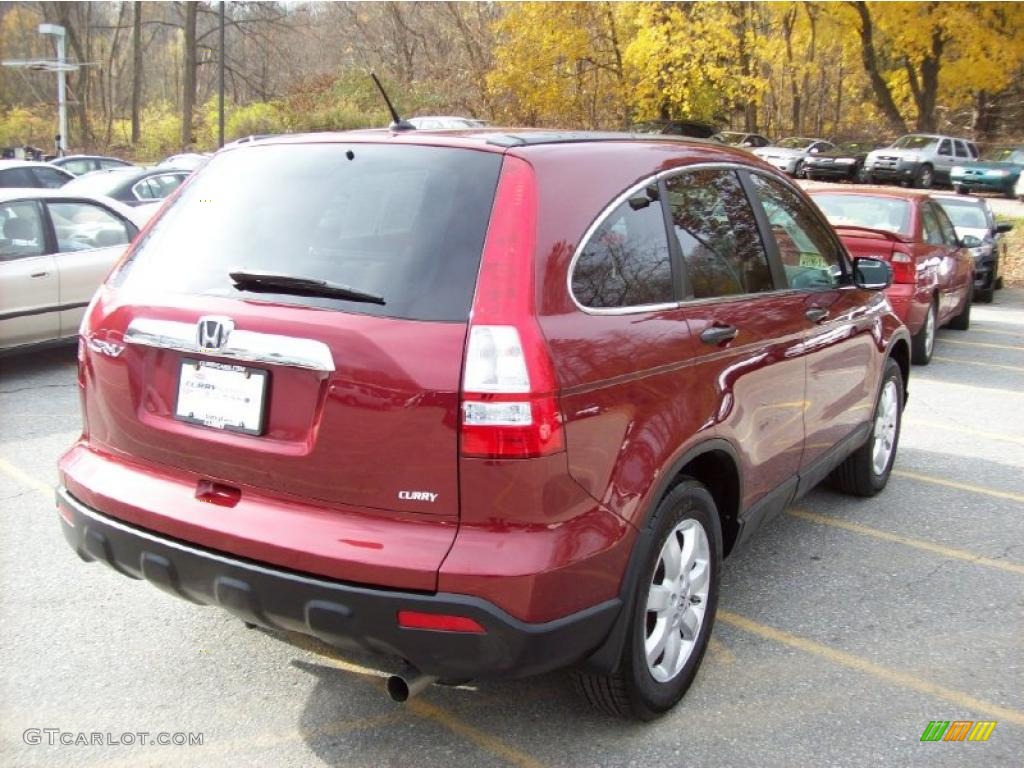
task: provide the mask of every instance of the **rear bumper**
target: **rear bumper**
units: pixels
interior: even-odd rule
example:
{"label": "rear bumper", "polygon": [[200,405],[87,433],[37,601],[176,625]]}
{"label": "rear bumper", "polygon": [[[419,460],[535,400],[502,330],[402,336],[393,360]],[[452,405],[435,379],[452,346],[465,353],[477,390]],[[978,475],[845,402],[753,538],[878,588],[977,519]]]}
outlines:
{"label": "rear bumper", "polygon": [[[559,669],[582,659],[601,644],[620,611],[620,601],[615,598],[562,618],[542,623],[521,622],[487,601],[467,595],[413,592],[352,585],[280,569],[200,548],[118,521],[84,505],[61,486],[56,495],[65,539],[84,561],[101,561],[126,577],[145,580],[175,596],[202,605],[216,605],[249,622],[275,629],[308,634],[338,647],[357,647],[406,660],[426,674],[452,679],[521,676]],[[477,634],[399,628],[396,615],[399,610],[454,614],[474,619],[487,631]]]}

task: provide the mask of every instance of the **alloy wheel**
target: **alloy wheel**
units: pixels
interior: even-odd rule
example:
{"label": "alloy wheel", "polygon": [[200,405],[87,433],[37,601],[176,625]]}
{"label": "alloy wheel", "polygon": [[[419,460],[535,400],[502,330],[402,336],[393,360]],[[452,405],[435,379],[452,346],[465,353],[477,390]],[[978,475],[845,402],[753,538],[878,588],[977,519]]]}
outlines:
{"label": "alloy wheel", "polygon": [[644,649],[649,671],[654,679],[662,683],[670,681],[680,673],[693,652],[704,621],[710,586],[710,549],[707,535],[702,525],[694,519],[684,519],[678,523],[668,536],[659,556],[648,592],[646,608]]}
{"label": "alloy wheel", "polygon": [[872,454],[872,468],[876,476],[882,476],[888,466],[895,447],[899,414],[899,399],[896,382],[890,378],[886,382],[880,397],[875,420]]}

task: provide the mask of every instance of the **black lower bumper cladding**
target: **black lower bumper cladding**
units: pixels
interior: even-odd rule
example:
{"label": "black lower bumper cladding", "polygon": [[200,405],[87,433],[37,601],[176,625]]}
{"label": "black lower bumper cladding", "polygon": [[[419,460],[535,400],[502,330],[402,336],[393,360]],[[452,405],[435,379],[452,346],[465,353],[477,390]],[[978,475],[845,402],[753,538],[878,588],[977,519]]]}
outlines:
{"label": "black lower bumper cladding", "polygon": [[[274,629],[303,633],[340,647],[357,647],[403,659],[426,674],[451,679],[524,676],[557,669],[580,661],[601,644],[620,611],[620,600],[613,599],[560,619],[542,623],[524,623],[487,601],[467,595],[407,592],[343,583],[270,567],[201,548],[122,523],[83,504],[59,487],[57,497],[65,539],[84,561],[100,561],[129,578],[146,580],[166,592],[200,605],[217,605],[245,621]],[[479,634],[401,628],[396,621],[399,610],[452,614],[475,619],[487,632]]]}

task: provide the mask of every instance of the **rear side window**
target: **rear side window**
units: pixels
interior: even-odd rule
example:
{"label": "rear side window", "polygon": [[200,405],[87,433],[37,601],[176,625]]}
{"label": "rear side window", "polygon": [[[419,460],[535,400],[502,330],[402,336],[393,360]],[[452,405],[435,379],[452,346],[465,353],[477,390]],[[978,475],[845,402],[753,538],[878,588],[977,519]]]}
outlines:
{"label": "rear side window", "polygon": [[38,185],[34,177],[23,167],[0,170],[0,187],[15,188],[24,187],[28,188],[37,187]]}
{"label": "rear side window", "polygon": [[18,201],[0,204],[0,261],[11,261],[27,257],[42,255],[45,251],[45,240],[41,213],[38,203],[31,201]]}
{"label": "rear side window", "polygon": [[[502,158],[496,153],[437,147],[326,143],[250,146],[222,153],[207,165],[160,220],[115,280],[126,289],[159,286],[164,291],[283,303],[418,320],[461,321],[467,320]],[[384,305],[339,298],[237,289],[228,273],[241,270],[326,281],[384,297]]]}
{"label": "rear side window", "polygon": [[770,291],[773,287],[767,256],[759,235],[755,217],[736,173],[728,170],[699,170],[680,173],[666,181],[668,202],[674,234],[678,241],[685,265],[688,283],[694,299]]}
{"label": "rear side window", "polygon": [[53,168],[38,167],[30,169],[38,181],[37,186],[47,188],[58,188],[64,186],[71,178],[63,172]]}
{"label": "rear side window", "polygon": [[572,293],[581,305],[591,308],[617,308],[668,303],[674,300],[671,261],[663,214],[655,187],[647,193],[641,192],[619,206],[605,219],[584,246],[573,271]]}

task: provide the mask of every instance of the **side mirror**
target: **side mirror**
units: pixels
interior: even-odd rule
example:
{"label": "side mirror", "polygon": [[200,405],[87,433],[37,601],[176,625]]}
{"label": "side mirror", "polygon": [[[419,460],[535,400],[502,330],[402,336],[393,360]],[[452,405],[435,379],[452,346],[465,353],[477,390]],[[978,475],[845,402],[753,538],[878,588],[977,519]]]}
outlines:
{"label": "side mirror", "polygon": [[966,235],[960,239],[960,246],[967,248],[975,248],[982,245],[982,240],[976,236],[972,235]]}
{"label": "side mirror", "polygon": [[867,257],[856,257],[854,261],[854,282],[857,287],[868,290],[883,290],[891,285],[893,276],[890,264],[882,259]]}
{"label": "side mirror", "polygon": [[1003,234],[1011,231],[1015,226],[1011,223],[998,223],[995,228],[995,234]]}

